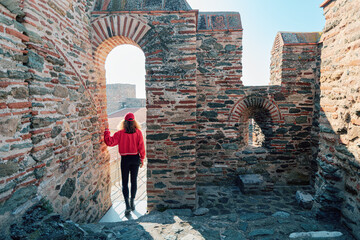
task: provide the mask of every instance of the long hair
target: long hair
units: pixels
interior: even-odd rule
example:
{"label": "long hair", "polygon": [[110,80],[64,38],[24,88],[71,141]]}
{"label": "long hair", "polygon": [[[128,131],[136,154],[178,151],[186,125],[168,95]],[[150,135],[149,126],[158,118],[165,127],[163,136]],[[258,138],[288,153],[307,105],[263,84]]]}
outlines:
{"label": "long hair", "polygon": [[135,133],[136,131],[136,129],[141,129],[140,125],[136,120],[132,121],[127,121],[124,119],[123,119],[120,124],[120,130],[125,130],[126,133]]}

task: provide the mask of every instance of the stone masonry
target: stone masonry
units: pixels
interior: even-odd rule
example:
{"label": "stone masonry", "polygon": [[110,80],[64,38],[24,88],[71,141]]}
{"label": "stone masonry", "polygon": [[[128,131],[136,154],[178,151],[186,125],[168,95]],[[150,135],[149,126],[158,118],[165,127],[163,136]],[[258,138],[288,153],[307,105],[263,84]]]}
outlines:
{"label": "stone masonry", "polygon": [[[242,29],[225,33],[225,36],[210,32],[206,35],[199,30],[198,39],[198,60],[199,64],[197,78],[198,89],[197,120],[198,124],[197,147],[197,183],[222,182],[229,179],[234,181],[236,174],[260,173],[265,175],[270,182],[276,183],[299,184],[309,184],[311,177],[311,134],[313,121],[315,92],[315,84],[318,80],[318,69],[320,62],[320,51],[318,47],[319,33],[307,33],[308,39],[304,39],[300,42],[296,33],[279,33],[275,41],[273,50],[271,86],[255,87],[243,87],[240,78],[242,73],[241,60],[241,49]],[[256,149],[248,146],[248,128],[249,118],[253,118],[261,128],[265,136],[264,147]]]}
{"label": "stone masonry", "polygon": [[0,199],[0,225],[3,230],[40,198],[50,202],[55,211],[78,222],[90,222],[98,220],[110,206],[109,163],[107,155],[101,151],[102,124],[99,120],[99,108],[93,97],[92,86],[89,80],[92,73],[92,48],[90,40],[90,12],[93,7],[91,1],[0,1],[1,65],[1,101],[0,114],[1,118],[0,159],[1,169],[0,182],[1,186]]}
{"label": "stone masonry", "polygon": [[338,0],[336,1],[325,1],[322,5],[327,20],[321,40],[322,44],[320,88],[319,92],[320,98],[320,132],[319,153],[316,159],[319,167],[316,176],[316,183],[318,211],[319,217],[330,217],[341,218],[342,223],[348,227],[356,238],[360,240],[360,131],[360,20],[360,0],[352,1]]}
{"label": "stone masonry", "polygon": [[[360,121],[359,98],[360,0],[327,0],[322,5],[327,22],[323,33],[304,33],[278,32],[272,50],[270,86],[242,86],[242,45],[243,29],[239,12],[201,12],[192,9],[185,0],[80,0],[76,1],[60,0],[0,0],[0,227],[6,233],[10,225],[35,204],[44,203],[65,218],[78,222],[97,222],[111,206],[110,191],[109,153],[102,137],[107,117],[107,100],[105,73],[105,59],[113,48],[122,44],[131,44],[140,48],[145,53],[147,126],[147,186],[148,210],[174,208],[198,208],[197,185],[233,183],[239,174],[260,174],[266,185],[315,185],[316,192],[314,209],[319,217],[340,219],[359,238],[360,185],[359,178],[359,133]],[[249,119],[253,119],[260,128],[265,138],[262,146],[249,145]]]}

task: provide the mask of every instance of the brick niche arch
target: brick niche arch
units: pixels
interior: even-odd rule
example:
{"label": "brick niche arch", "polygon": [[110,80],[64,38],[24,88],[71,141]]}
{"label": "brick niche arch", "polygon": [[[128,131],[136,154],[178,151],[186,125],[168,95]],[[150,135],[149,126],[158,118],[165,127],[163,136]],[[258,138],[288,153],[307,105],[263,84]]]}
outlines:
{"label": "brick niche arch", "polygon": [[272,143],[275,136],[276,129],[278,128],[278,124],[282,122],[282,117],[278,106],[270,99],[264,97],[254,96],[246,96],[235,103],[234,107],[233,107],[229,116],[229,125],[235,126],[236,131],[236,135],[241,139],[240,146],[245,148],[248,144],[249,134],[248,123],[250,118],[253,118],[260,127],[265,137],[264,143],[264,147],[271,149],[274,147]]}
{"label": "brick niche arch", "polygon": [[278,122],[282,120],[282,117],[278,106],[272,100],[260,97],[244,97],[237,102],[232,109],[231,112],[229,116],[229,123],[234,122],[238,122],[248,109],[252,107],[261,108],[269,112],[273,123]]}

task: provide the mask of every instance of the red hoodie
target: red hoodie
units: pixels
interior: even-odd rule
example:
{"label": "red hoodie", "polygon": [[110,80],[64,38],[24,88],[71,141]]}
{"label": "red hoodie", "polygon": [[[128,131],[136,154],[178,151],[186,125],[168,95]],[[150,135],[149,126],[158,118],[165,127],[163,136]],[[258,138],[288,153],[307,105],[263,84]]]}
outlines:
{"label": "red hoodie", "polygon": [[140,157],[142,164],[145,158],[145,149],[143,137],[142,132],[138,129],[136,129],[136,132],[132,134],[126,133],[125,130],[121,130],[115,133],[113,137],[110,136],[110,132],[107,128],[104,133],[104,140],[107,146],[114,146],[118,145],[119,152],[121,156],[131,155],[135,155],[140,154]]}

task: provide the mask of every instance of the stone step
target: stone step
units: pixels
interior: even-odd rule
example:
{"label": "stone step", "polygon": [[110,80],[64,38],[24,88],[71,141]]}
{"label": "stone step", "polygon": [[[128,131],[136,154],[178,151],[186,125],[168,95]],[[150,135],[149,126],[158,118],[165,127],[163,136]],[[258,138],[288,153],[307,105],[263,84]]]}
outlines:
{"label": "stone step", "polygon": [[334,239],[342,236],[344,235],[340,232],[334,231],[336,232],[321,231],[318,231],[314,232],[299,232],[291,233],[289,236],[290,239]]}

